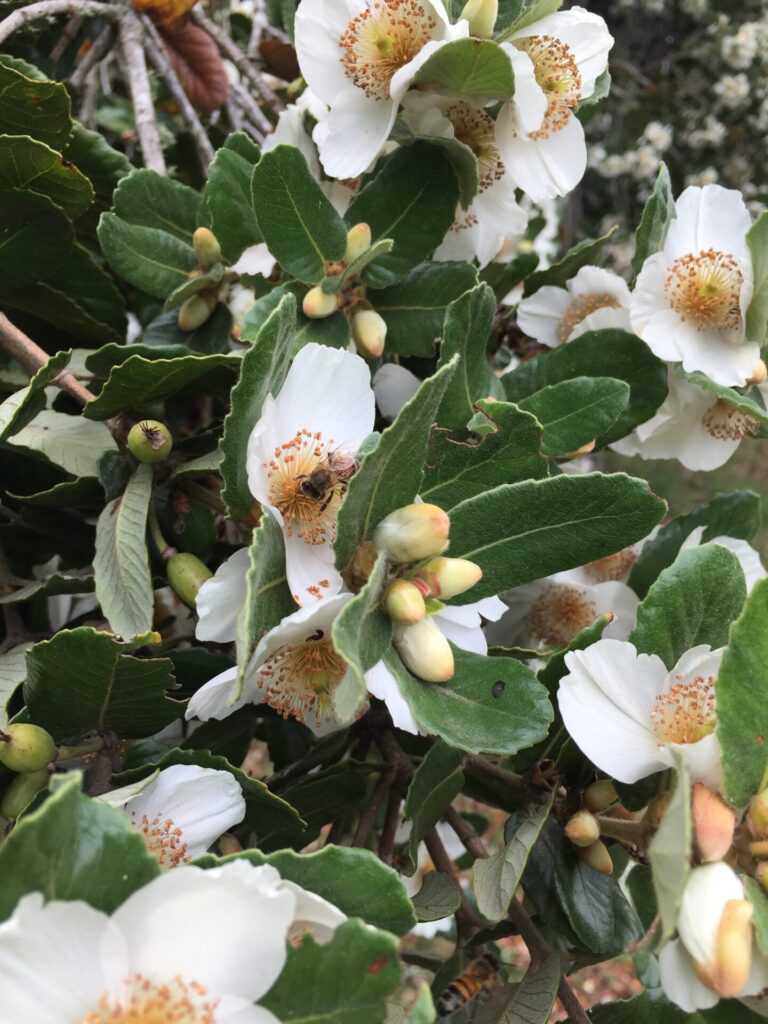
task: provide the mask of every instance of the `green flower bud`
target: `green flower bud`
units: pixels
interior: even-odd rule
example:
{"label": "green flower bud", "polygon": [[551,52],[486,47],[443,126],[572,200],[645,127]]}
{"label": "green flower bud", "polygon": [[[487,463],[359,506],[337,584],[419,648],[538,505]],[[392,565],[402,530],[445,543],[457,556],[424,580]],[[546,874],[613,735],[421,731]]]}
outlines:
{"label": "green flower bud", "polygon": [[305,316],[315,319],[325,318],[331,315],[336,311],[338,303],[336,294],[331,294],[324,292],[320,286],[316,285],[306,293],[303,300],[302,307]]}
{"label": "green flower bud", "polygon": [[205,581],[211,578],[213,574],[198,557],[189,553],[179,553],[171,556],[167,563],[167,576],[170,585],[179,598],[191,608],[195,607],[197,594]]}
{"label": "green flower bud", "polygon": [[440,556],[431,560],[428,564],[419,571],[417,579],[422,581],[428,588],[430,596],[438,597],[442,600],[448,600],[470,589],[483,577],[482,569],[477,564],[465,559],[457,559]]}
{"label": "green flower bud", "polygon": [[373,310],[362,310],[354,314],[352,322],[352,330],[353,338],[360,354],[368,358],[377,358],[381,356],[384,350],[387,329],[387,325],[383,318]]}
{"label": "green flower bud", "polygon": [[452,651],[449,643],[432,618],[427,617],[413,625],[396,627],[393,639],[394,645],[405,666],[419,678],[427,682],[439,683],[448,681],[454,675],[454,660]]}
{"label": "green flower bud", "polygon": [[177,322],[180,329],[186,331],[194,331],[206,323],[216,305],[218,300],[216,292],[208,290],[199,292],[186,299],[179,308]]}
{"label": "green flower bud", "polygon": [[597,820],[589,811],[581,811],[571,817],[565,826],[565,833],[572,844],[577,847],[587,847],[593,845],[600,837],[600,828]]}
{"label": "green flower bud", "polygon": [[434,505],[423,503],[415,503],[396,510],[379,523],[374,532],[373,539],[376,549],[393,562],[401,564],[419,561],[439,553],[447,547],[450,524],[449,516],[440,508]]}
{"label": "green flower bud", "polygon": [[498,0],[468,0],[459,18],[468,21],[470,35],[477,38],[487,39],[492,37],[498,14]]}
{"label": "green flower bud", "polygon": [[344,257],[344,262],[348,264],[354,261],[366,251],[371,246],[372,240],[372,235],[370,226],[367,223],[361,222],[352,227],[347,233],[347,246]]}
{"label": "green flower bud", "polygon": [[143,463],[157,463],[167,458],[173,446],[173,440],[170,432],[164,424],[156,420],[141,420],[132,427],[128,434],[127,441],[130,452],[137,460]]}
{"label": "green flower bud", "polygon": [[20,723],[8,725],[0,734],[0,762],[13,771],[21,773],[37,772],[45,768],[56,757],[56,749],[52,736],[44,729],[33,724]]}
{"label": "green flower bud", "polygon": [[201,268],[206,271],[222,261],[222,253],[219,243],[214,234],[207,227],[200,227],[193,233],[193,248]]}
{"label": "green flower bud", "polygon": [[591,811],[595,813],[599,813],[618,801],[618,795],[611,779],[600,779],[588,786],[584,793],[584,802],[586,807]]}
{"label": "green flower bud", "polygon": [[611,875],[613,872],[613,864],[611,856],[606,846],[602,841],[598,840],[590,845],[582,848],[577,848],[576,851],[580,859],[595,870],[605,875]]}
{"label": "green flower bud", "polygon": [[8,819],[16,819],[31,802],[39,791],[47,787],[49,774],[45,768],[41,770],[17,775],[11,782],[0,800],[0,815]]}
{"label": "green flower bud", "polygon": [[393,620],[406,624],[414,624],[424,618],[426,611],[424,597],[416,585],[404,579],[397,579],[385,591],[384,602],[387,613]]}

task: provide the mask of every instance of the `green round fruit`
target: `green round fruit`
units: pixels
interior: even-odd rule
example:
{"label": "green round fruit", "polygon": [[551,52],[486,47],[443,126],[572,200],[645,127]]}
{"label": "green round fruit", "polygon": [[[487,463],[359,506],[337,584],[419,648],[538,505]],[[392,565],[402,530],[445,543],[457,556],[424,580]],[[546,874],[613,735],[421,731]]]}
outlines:
{"label": "green round fruit", "polygon": [[0,762],[13,771],[24,773],[37,772],[46,767],[56,757],[56,747],[52,737],[44,728],[31,724],[20,723],[8,725],[0,734]]}
{"label": "green round fruit", "polygon": [[11,782],[0,800],[0,815],[8,819],[17,819],[38,793],[48,785],[49,773],[45,768],[35,772],[19,774]]}
{"label": "green round fruit", "polygon": [[197,594],[204,582],[212,577],[212,573],[198,557],[188,553],[180,553],[172,556],[167,563],[167,573],[169,584],[180,599],[190,607],[195,608]]}
{"label": "green round fruit", "polygon": [[165,460],[171,451],[173,446],[172,434],[164,424],[156,420],[144,419],[135,424],[128,433],[127,443],[130,451],[137,460],[144,463],[155,463]]}

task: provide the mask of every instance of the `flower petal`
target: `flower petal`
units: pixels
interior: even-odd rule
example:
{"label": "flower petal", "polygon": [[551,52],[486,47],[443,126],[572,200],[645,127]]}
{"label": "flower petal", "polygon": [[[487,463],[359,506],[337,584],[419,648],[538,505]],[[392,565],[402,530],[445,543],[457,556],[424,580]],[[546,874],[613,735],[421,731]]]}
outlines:
{"label": "flower petal", "polygon": [[386,363],[379,368],[373,379],[373,387],[377,404],[381,413],[386,419],[393,420],[399,411],[417,392],[421,382],[413,373],[396,363]]}
{"label": "flower petal", "polygon": [[692,960],[681,941],[673,940],[664,947],[659,954],[660,980],[665,996],[687,1013],[692,1013],[699,1009],[705,1009],[715,1006],[719,1000],[719,996],[711,990],[704,986],[695,973]]}
{"label": "flower petal", "polygon": [[230,704],[230,698],[235,688],[237,677],[237,666],[225,670],[206,683],[195,692],[188,703],[184,716],[188,720],[195,718],[204,721],[224,719],[244,705],[250,702],[251,696],[246,687],[239,700],[234,704]]}
{"label": "flower petal", "polygon": [[397,680],[381,660],[365,673],[365,681],[368,692],[385,703],[389,712],[395,727],[407,732],[418,735],[420,730],[409,706],[401,694]]}
{"label": "flower petal", "polygon": [[547,138],[535,139],[519,136],[512,138],[499,134],[501,155],[514,182],[535,202],[566,195],[576,187],[583,177],[586,167],[587,154],[583,128],[579,119],[572,115],[559,131],[549,133]]}
{"label": "flower petal", "polygon": [[247,593],[246,582],[246,574],[249,564],[249,552],[247,547],[243,547],[220,565],[214,576],[201,586],[196,599],[196,610],[199,618],[195,633],[198,640],[225,643],[235,639],[237,617],[245,601]]}

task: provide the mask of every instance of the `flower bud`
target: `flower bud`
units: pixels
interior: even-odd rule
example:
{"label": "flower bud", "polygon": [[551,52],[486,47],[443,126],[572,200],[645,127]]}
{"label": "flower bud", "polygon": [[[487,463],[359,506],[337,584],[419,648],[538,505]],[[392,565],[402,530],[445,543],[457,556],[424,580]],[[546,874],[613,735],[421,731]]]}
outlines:
{"label": "flower bud", "polygon": [[720,797],[699,781],[693,786],[692,801],[692,816],[694,843],[700,858],[703,862],[714,862],[722,860],[732,845],[736,821],[733,810]]}
{"label": "flower bud", "polygon": [[394,645],[404,664],[415,675],[424,681],[437,683],[449,680],[454,675],[454,659],[450,645],[433,619],[427,617],[413,625],[396,628],[393,640]]}
{"label": "flower bud", "polygon": [[618,795],[611,779],[600,779],[588,786],[584,793],[584,802],[586,807],[594,813],[598,813],[608,808],[618,800]]}
{"label": "flower bud", "polygon": [[768,857],[768,840],[760,840],[748,843],[748,848],[751,855],[759,858]]}
{"label": "flower bud", "polygon": [[0,815],[8,819],[16,819],[31,802],[40,790],[45,788],[48,784],[49,774],[45,768],[38,771],[16,775],[11,782],[0,800]]}
{"label": "flower bud", "polygon": [[429,596],[437,597],[443,600],[448,600],[470,589],[482,578],[483,573],[481,567],[467,559],[450,558],[441,556],[433,559],[419,571],[417,579],[413,582],[422,581],[428,589]]}
{"label": "flower bud", "polygon": [[562,456],[563,459],[572,460],[592,452],[595,448],[597,440],[593,439],[588,442],[577,449]]}
{"label": "flower bud", "polygon": [[219,243],[214,234],[207,227],[200,227],[193,233],[193,248],[201,268],[206,271],[222,261],[222,253]]}
{"label": "flower bud", "polygon": [[368,358],[378,358],[383,353],[387,329],[387,325],[383,318],[373,310],[362,310],[354,314],[352,322],[352,330],[353,338],[360,354]]}
{"label": "flower bud", "polygon": [[571,817],[565,826],[564,830],[569,840],[574,846],[582,848],[592,846],[600,839],[600,827],[596,818],[588,811],[580,811]]}
{"label": "flower bud", "polygon": [[195,607],[197,594],[204,582],[212,577],[212,573],[198,557],[189,553],[178,553],[170,557],[167,563],[167,575],[169,584],[181,600],[191,608]]}
{"label": "flower bud", "polygon": [[599,840],[589,846],[575,849],[579,858],[590,867],[602,874],[610,876],[613,872],[613,863],[609,851],[603,842]]}
{"label": "flower bud", "polygon": [[738,995],[745,986],[750,975],[752,948],[752,923],[753,909],[751,903],[742,899],[730,899],[725,904],[716,935],[713,961],[705,965],[695,963],[696,973],[705,984],[723,998],[732,998]]}
{"label": "flower bud", "polygon": [[423,619],[426,613],[425,602],[421,592],[413,583],[403,579],[397,579],[386,590],[384,598],[385,607],[388,615],[394,620],[401,623],[411,625],[416,623]]}
{"label": "flower bud", "polygon": [[461,13],[460,18],[468,22],[470,35],[474,37],[486,39],[491,38],[498,15],[498,0],[468,0]]}
{"label": "flower bud", "polygon": [[754,877],[761,886],[764,891],[768,892],[768,861],[761,861],[757,866],[754,873]]}
{"label": "flower bud", "polygon": [[344,257],[344,262],[348,264],[354,261],[366,251],[372,245],[372,234],[370,226],[364,222],[360,222],[352,227],[347,233],[347,245]]}
{"label": "flower bud", "polygon": [[21,773],[37,772],[45,768],[56,757],[56,749],[52,736],[44,729],[33,724],[20,723],[8,725],[0,735],[0,762],[13,771]]}
{"label": "flower bud", "polygon": [[441,552],[447,546],[450,524],[449,516],[440,508],[434,505],[423,503],[415,503],[400,508],[391,513],[381,521],[374,531],[373,539],[376,549],[387,556],[391,561],[400,564],[419,561]]}
{"label": "flower bud", "polygon": [[748,811],[748,821],[754,832],[758,835],[768,834],[768,790],[764,790],[753,798]]}
{"label": "flower bud", "polygon": [[171,433],[164,424],[156,420],[141,420],[132,427],[128,434],[127,441],[128,447],[132,455],[139,461],[143,463],[156,463],[164,460],[171,451],[173,444]]}
{"label": "flower bud", "polygon": [[180,329],[184,331],[194,331],[206,323],[217,303],[217,296],[215,291],[204,291],[194,294],[183,302],[178,311],[177,322]]}
{"label": "flower bud", "polygon": [[336,294],[328,293],[324,292],[320,286],[316,285],[305,294],[302,305],[303,313],[310,318],[325,318],[333,314],[337,308],[337,298]]}
{"label": "flower bud", "polygon": [[765,362],[761,359],[758,362],[749,378],[746,382],[746,386],[759,385],[765,383],[768,378],[768,369]]}

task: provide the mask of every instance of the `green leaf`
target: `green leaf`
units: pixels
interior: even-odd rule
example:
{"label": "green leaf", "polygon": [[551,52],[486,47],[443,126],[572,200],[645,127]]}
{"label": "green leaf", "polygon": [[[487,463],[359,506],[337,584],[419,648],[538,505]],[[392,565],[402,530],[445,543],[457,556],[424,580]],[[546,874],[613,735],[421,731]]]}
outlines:
{"label": "green leaf", "polygon": [[[592,1008],[588,1018],[596,1024],[658,1024],[662,1019],[664,1024],[705,1024],[704,1018],[698,1013],[689,1014],[663,998],[659,999],[658,993],[645,991],[635,998],[605,1004]],[[723,1007],[733,1005],[733,1001],[722,1002]],[[731,1020],[728,1024],[738,1024],[738,1022]]]}
{"label": "green leaf", "polygon": [[47,277],[63,263],[74,240],[73,228],[66,214],[46,196],[25,190],[7,189],[0,192],[0,263],[3,269],[0,279],[0,293],[4,294]]}
{"label": "green leaf", "polygon": [[8,440],[10,444],[37,452],[69,473],[79,477],[94,477],[98,475],[98,464],[104,453],[116,451],[116,444],[107,427],[100,423],[92,423],[80,416],[70,415],[46,409],[36,415],[34,420]]}
{"label": "green leaf", "polygon": [[368,929],[360,921],[350,920],[339,926],[329,944],[320,947],[308,934],[299,948],[289,948],[287,962],[277,981],[268,994],[260,999],[260,1005],[273,1012],[283,1024],[361,1024],[383,1024],[386,1011],[386,997],[398,985],[400,978],[396,941],[391,935]]}
{"label": "green leaf", "polygon": [[376,448],[362,458],[359,468],[352,478],[339,514],[335,548],[337,565],[343,568],[349,563],[358,544],[369,537],[380,521],[391,512],[413,501],[420,487],[431,428],[446,389],[455,370],[457,361],[452,360],[424,382],[412,399],[402,407],[393,423],[384,431]]}
{"label": "green leaf", "polygon": [[392,631],[392,621],[379,607],[388,567],[386,559],[380,555],[364,587],[341,611],[333,623],[332,636],[334,648],[349,666],[349,670],[335,691],[333,697],[334,711],[341,722],[351,722],[366,698],[365,673],[379,661],[390,647]]}
{"label": "green leaf", "polygon": [[35,80],[8,65],[5,56],[0,62],[0,133],[11,135],[28,135],[57,150],[63,150],[72,127],[69,96],[64,85],[47,79]]}
{"label": "green leaf", "polygon": [[455,674],[448,683],[436,685],[417,680],[407,671],[393,651],[385,657],[385,663],[395,676],[403,696],[424,732],[440,736],[448,744],[471,753],[513,754],[534,744],[545,737],[553,714],[546,691],[529,668],[515,659],[498,657],[489,658],[454,648]]}
{"label": "green leaf", "polygon": [[507,263],[490,263],[480,272],[480,279],[492,286],[498,302],[504,300],[508,293],[535,270],[539,262],[539,256],[534,252],[528,252],[518,255]]}
{"label": "green leaf", "polygon": [[509,38],[512,34],[520,31],[544,17],[558,10],[562,4],[562,0],[502,0],[496,25],[496,37],[499,42]]}
{"label": "green leaf", "polygon": [[34,140],[27,135],[14,136],[0,135],[0,189],[29,189],[39,194],[46,195],[73,220],[83,214],[93,202],[94,192],[89,180],[72,164],[64,163],[60,154],[45,144]]}
{"label": "green leaf", "polygon": [[201,326],[191,331],[182,330],[178,324],[178,314],[172,311],[161,313],[144,328],[141,337],[144,344],[140,346],[135,344],[129,347],[146,349],[159,348],[182,348],[181,355],[190,351],[201,354],[213,354],[231,351],[230,341],[233,322],[232,314],[226,304],[220,302],[215,307],[212,313]]}
{"label": "green leaf", "polygon": [[762,344],[765,340],[768,327],[768,211],[763,211],[749,230],[746,237],[752,258],[754,281],[754,288],[751,301],[746,313],[746,339]]}
{"label": "green leaf", "polygon": [[133,285],[148,294],[164,299],[167,295],[186,281],[198,263],[191,245],[172,234],[156,228],[126,222],[110,212],[102,213],[98,229],[98,238],[107,261],[113,270]]}
{"label": "green leaf", "polygon": [[303,154],[295,147],[280,145],[264,155],[254,169],[252,180],[252,195],[258,226],[270,252],[285,270],[302,281],[316,284],[326,275],[325,264],[342,260],[346,247],[346,230],[340,217],[311,174]]}
{"label": "green leaf", "polygon": [[506,986],[499,992],[492,992],[488,999],[484,1001],[473,1018],[473,1024],[545,1024],[549,1019],[563,975],[562,955],[553,951],[535,966],[529,966],[522,980],[516,987]]}
{"label": "green leaf", "polygon": [[617,230],[615,226],[608,233],[596,239],[584,239],[569,249],[561,259],[547,268],[532,274],[526,279],[524,293],[526,297],[531,295],[544,286],[554,286],[563,288],[582,266],[594,264],[599,258],[603,248]]}
{"label": "green leaf", "polygon": [[724,653],[716,685],[717,703],[717,735],[722,750],[726,798],[735,806],[743,806],[766,785],[766,769],[768,765],[768,706],[764,697],[768,689],[768,579],[763,579],[755,585],[740,616],[732,625],[728,647]]}
{"label": "green leaf", "polygon": [[83,415],[93,420],[107,419],[126,409],[141,410],[154,403],[176,394],[192,383],[199,382],[198,387],[203,384],[206,391],[226,390],[241,366],[241,357],[235,354],[215,354],[211,355],[189,355],[171,359],[150,360],[135,354],[113,369],[98,396],[86,404]]}
{"label": "green leaf", "polygon": [[489,285],[480,284],[453,302],[446,311],[438,366],[443,366],[458,354],[459,358],[458,366],[447,387],[437,415],[437,421],[440,426],[464,433],[468,420],[474,411],[476,401],[503,390],[487,363],[486,346],[490,336],[496,309],[496,299]]}
{"label": "green leaf", "polygon": [[403,147],[420,141],[443,149],[457,176],[460,190],[460,203],[466,211],[478,193],[478,160],[471,148],[454,137],[444,137],[422,133],[414,134],[403,119],[398,119],[389,137]]}
{"label": "green leaf", "polygon": [[45,900],[83,900],[98,910],[111,913],[130,895],[160,874],[159,861],[148,851],[141,834],[130,825],[128,816],[82,794],[79,775],[73,774],[65,779],[40,808],[25,815],[0,847],[0,870],[4,879],[0,892],[0,920],[8,919],[20,899],[28,893],[40,892]]}
{"label": "green leaf", "polygon": [[604,630],[612,620],[608,612],[599,617],[590,625],[581,630],[565,648],[550,657],[545,667],[539,670],[538,675],[539,680],[545,685],[549,693],[554,696],[561,677],[566,674],[568,670],[565,661],[566,656],[570,651],[583,650],[600,639]]}
{"label": "green leaf", "polygon": [[423,483],[420,493],[424,500],[449,510],[461,502],[490,490],[502,484],[544,477],[547,473],[547,461],[540,455],[541,426],[533,415],[509,403],[481,399],[474,404],[494,429],[468,441],[454,439],[450,431],[437,428],[432,430]]}
{"label": "green leaf", "polygon": [[27,654],[27,678],[24,688],[24,696],[32,720],[50,731],[56,740],[62,740],[82,735],[92,730],[100,732],[113,731],[123,738],[137,738],[155,734],[180,716],[183,706],[168,698],[165,691],[175,687],[171,661],[165,658],[137,658],[128,654],[136,645],[121,642],[111,635],[87,626],[69,630],[61,630],[52,639],[35,644]]}
{"label": "green leaf", "polygon": [[219,447],[211,451],[199,456],[177,466],[170,475],[169,480],[175,480],[189,476],[204,475],[218,472],[224,455]]}
{"label": "green leaf", "polygon": [[510,58],[502,48],[492,41],[475,38],[456,39],[442,46],[421,66],[414,79],[417,85],[466,100],[480,106],[496,101],[505,101],[511,98],[515,89],[515,80]]}
{"label": "green leaf", "polygon": [[104,493],[99,481],[95,478],[83,477],[73,481],[64,481],[45,490],[23,495],[17,494],[9,494],[15,501],[43,507],[56,508],[68,508],[85,506],[92,507],[99,507],[103,503]]}
{"label": "green leaf", "polygon": [[[470,603],[545,576],[584,564],[620,550],[647,535],[664,514],[666,504],[650,492],[645,482],[622,474],[605,475],[594,473],[576,477],[565,476],[501,486],[463,502],[451,510],[450,556],[471,559],[483,568],[483,578],[471,591],[454,599],[457,604]],[[494,530],[489,535],[489,524],[494,524]]]}
{"label": "green leaf", "polygon": [[75,123],[63,154],[66,160],[75,165],[89,180],[95,191],[99,201],[106,205],[110,204],[112,195],[120,180],[133,170],[133,166],[124,154],[113,148],[100,133],[86,129],[79,121]]}
{"label": "green leaf", "polygon": [[408,790],[403,808],[404,817],[413,821],[407,846],[410,860],[410,874],[416,871],[419,845],[440,820],[445,811],[460,792],[464,783],[464,775],[461,767],[464,757],[463,751],[455,749],[438,739],[429,750],[414,774]]}
{"label": "green leaf", "polygon": [[249,160],[239,152],[225,146],[218,151],[208,170],[208,180],[205,191],[204,200],[210,214],[210,227],[220,244],[225,259],[231,263],[235,263],[246,248],[260,241],[261,237],[252,203],[251,181],[258,152],[255,160]]}
{"label": "green leaf", "polygon": [[348,226],[363,222],[370,224],[374,241],[388,237],[394,241],[393,251],[370,264],[363,273],[363,281],[374,288],[385,288],[400,281],[435,249],[453,223],[459,195],[458,181],[449,161],[440,148],[418,143],[399,149],[386,159],[380,171],[353,198],[344,218]]}
{"label": "green leaf", "polygon": [[547,386],[519,402],[519,408],[534,414],[544,429],[541,448],[543,455],[561,456],[574,451],[608,431],[628,404],[631,389],[626,382],[608,377],[578,377]]}
{"label": "green leaf", "polygon": [[506,916],[520,882],[531,851],[538,840],[542,828],[549,815],[554,797],[553,790],[548,799],[524,817],[505,846],[486,859],[477,859],[473,866],[473,888],[480,913],[489,921],[497,922]]}
{"label": "green leaf", "polygon": [[44,409],[46,401],[44,390],[69,363],[71,352],[64,351],[51,356],[32,378],[27,386],[14,393],[0,405],[0,442],[4,441],[20,431]]}
{"label": "green leaf", "polygon": [[429,922],[450,917],[459,908],[461,901],[461,897],[455,884],[448,876],[435,870],[426,873],[419,891],[412,899],[418,922]]}
{"label": "green leaf", "polygon": [[8,722],[7,706],[11,698],[18,687],[26,678],[26,653],[32,645],[31,640],[18,645],[0,653],[0,728],[4,728]]}
{"label": "green leaf", "polygon": [[426,262],[418,265],[393,287],[385,288],[370,295],[376,310],[387,323],[387,352],[430,358],[433,354],[436,341],[441,334],[446,310],[449,304],[477,284],[477,270],[469,264],[456,262]]}
{"label": "green leaf", "polygon": [[186,300],[199,292],[217,287],[220,283],[224,272],[223,264],[216,264],[208,272],[197,274],[178,287],[167,297],[164,307],[166,312],[178,309]]}
{"label": "green leaf", "polygon": [[116,216],[127,223],[152,229],[166,233],[191,246],[192,235],[199,223],[202,201],[197,191],[171,178],[148,169],[137,169],[121,180],[113,196],[113,211]]}
{"label": "green leaf", "polygon": [[96,594],[105,616],[114,632],[126,639],[151,631],[154,611],[154,596],[147,549],[146,526],[152,489],[152,467],[146,463],[137,467],[130,479],[123,494],[108,504],[100,514],[96,529],[96,547],[94,559]]}
{"label": "green leaf", "polygon": [[662,926],[659,938],[660,944],[665,943],[676,931],[678,914],[687,880],[690,873],[692,850],[691,784],[684,758],[676,749],[673,753],[676,764],[676,783],[674,793],[662,820],[650,844],[648,852],[657,904]]}
{"label": "green leaf", "polygon": [[746,597],[746,588],[743,571],[736,555],[728,549],[718,544],[706,544],[680,552],[674,563],[660,574],[637,610],[637,624],[629,638],[639,652],[658,654],[670,671],[685,652],[698,645],[707,644],[714,650],[727,642],[730,623],[739,615]]}
{"label": "green leaf", "polygon": [[526,362],[501,379],[509,401],[518,402],[547,386],[570,380],[576,377],[609,377],[625,381],[630,387],[630,398],[627,406],[608,431],[597,438],[598,445],[603,446],[624,436],[655,413],[667,395],[667,368],[637,336],[623,330],[609,329],[588,332],[553,350]]}
{"label": "green leaf", "polygon": [[678,365],[675,369],[676,375],[724,401],[730,406],[742,412],[755,423],[768,430],[768,412],[763,404],[748,395],[710,380],[707,376],[700,372],[687,373]]}
{"label": "green leaf", "polygon": [[261,414],[263,404],[268,394],[277,394],[288,371],[296,322],[296,299],[287,294],[264,324],[249,349],[243,357],[240,377],[230,394],[231,407],[224,423],[224,432],[221,446],[224,456],[221,467],[224,486],[222,494],[230,517],[235,520],[245,517],[250,513],[254,500],[247,483],[246,456],[248,439]]}
{"label": "green leaf", "polygon": [[662,162],[652,191],[645,204],[635,235],[635,252],[631,264],[634,275],[638,275],[645,261],[648,257],[662,248],[668,227],[675,215],[675,207],[670,176],[666,164]]}
{"label": "green leaf", "polygon": [[87,593],[93,591],[93,573],[87,569],[54,573],[42,579],[37,579],[23,585],[10,589],[0,595],[0,605],[12,604],[27,600],[34,595],[46,596]]}

